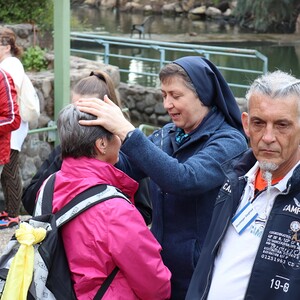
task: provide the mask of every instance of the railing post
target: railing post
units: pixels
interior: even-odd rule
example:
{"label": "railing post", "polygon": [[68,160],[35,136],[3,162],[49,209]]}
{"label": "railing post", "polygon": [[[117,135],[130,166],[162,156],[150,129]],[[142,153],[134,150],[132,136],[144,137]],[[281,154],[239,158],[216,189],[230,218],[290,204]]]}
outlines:
{"label": "railing post", "polygon": [[165,49],[159,48],[160,56],[160,69],[164,66],[165,60]]}
{"label": "railing post", "polygon": [[54,119],[56,120],[59,112],[66,104],[70,103],[70,0],[55,0],[54,3],[54,57],[55,55],[54,64],[54,108]]}
{"label": "railing post", "polygon": [[104,57],[103,59],[105,64],[109,64],[110,50],[110,45],[109,41],[106,41],[102,39],[95,39],[94,41],[103,46],[104,48]]}
{"label": "railing post", "polygon": [[104,62],[105,64],[109,64],[110,49],[109,44],[110,43],[103,43],[103,44],[105,51],[104,58]]}

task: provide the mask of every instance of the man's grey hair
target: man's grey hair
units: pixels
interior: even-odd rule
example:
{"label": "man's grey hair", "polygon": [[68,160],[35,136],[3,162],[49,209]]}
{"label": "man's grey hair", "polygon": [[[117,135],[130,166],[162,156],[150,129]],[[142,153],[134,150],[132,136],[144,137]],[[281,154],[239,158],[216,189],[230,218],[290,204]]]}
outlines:
{"label": "man's grey hair", "polygon": [[95,143],[97,139],[102,138],[106,138],[111,141],[113,135],[108,131],[104,128],[100,126],[84,126],[79,124],[79,120],[93,120],[97,118],[93,115],[82,112],[73,104],[69,104],[64,108],[60,111],[57,123],[58,130],[58,134],[61,142],[62,158],[70,157],[77,158],[85,156],[86,157],[95,157],[97,153],[95,147]]}
{"label": "man's grey hair", "polygon": [[282,71],[278,70],[273,72],[269,72],[261,76],[254,81],[250,87],[246,94],[246,99],[249,106],[249,100],[254,93],[260,93],[268,96],[274,99],[278,98],[287,97],[292,94],[298,97],[298,107],[300,113],[300,80],[289,74]]}

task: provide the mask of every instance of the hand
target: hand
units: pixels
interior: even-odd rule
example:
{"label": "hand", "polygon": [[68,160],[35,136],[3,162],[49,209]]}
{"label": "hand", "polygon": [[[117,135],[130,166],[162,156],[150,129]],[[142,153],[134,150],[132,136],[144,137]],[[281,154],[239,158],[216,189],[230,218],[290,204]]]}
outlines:
{"label": "hand", "polygon": [[119,106],[114,103],[106,96],[105,96],[103,101],[97,98],[82,98],[78,100],[75,104],[80,111],[88,113],[93,115],[98,118],[94,120],[81,120],[78,122],[82,125],[98,125],[102,126],[112,133],[118,136],[122,142],[125,138],[128,132],[134,130],[135,128],[124,116]]}

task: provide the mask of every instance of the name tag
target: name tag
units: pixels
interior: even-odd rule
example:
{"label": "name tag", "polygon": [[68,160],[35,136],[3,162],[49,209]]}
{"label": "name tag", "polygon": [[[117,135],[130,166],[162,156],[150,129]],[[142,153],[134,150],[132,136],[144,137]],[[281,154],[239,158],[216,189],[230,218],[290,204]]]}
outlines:
{"label": "name tag", "polygon": [[250,202],[246,202],[248,203],[231,219],[232,224],[237,232],[241,235],[248,226],[257,218],[258,214]]}

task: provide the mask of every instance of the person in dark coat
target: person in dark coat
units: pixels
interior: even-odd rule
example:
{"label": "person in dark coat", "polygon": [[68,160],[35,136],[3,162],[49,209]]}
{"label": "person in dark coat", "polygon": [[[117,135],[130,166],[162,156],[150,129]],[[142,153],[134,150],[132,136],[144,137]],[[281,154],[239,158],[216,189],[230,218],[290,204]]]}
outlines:
{"label": "person in dark coat", "polygon": [[93,121],[81,121],[83,125],[101,125],[120,137],[123,142],[118,167],[130,176],[136,179],[147,177],[151,179],[150,193],[153,206],[153,218],[151,230],[163,248],[162,255],[164,262],[172,272],[171,282],[172,286],[171,299],[181,300],[185,297],[191,277],[200,254],[210,221],[216,197],[224,179],[221,164],[232,157],[247,149],[247,142],[241,125],[241,113],[234,97],[227,83],[215,65],[207,59],[197,56],[189,56],[178,59],[162,68],[159,74],[164,107],[173,121],[147,137],[124,118],[119,108],[106,97],[102,100],[81,99],[76,103],[80,110],[97,115],[97,119]]}

